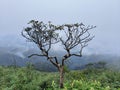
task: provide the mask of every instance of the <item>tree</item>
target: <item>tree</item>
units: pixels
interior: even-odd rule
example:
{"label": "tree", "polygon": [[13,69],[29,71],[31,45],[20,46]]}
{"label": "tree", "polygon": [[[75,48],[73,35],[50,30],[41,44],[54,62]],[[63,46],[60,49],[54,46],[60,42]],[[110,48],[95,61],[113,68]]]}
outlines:
{"label": "tree", "polygon": [[[82,23],[70,24],[58,25],[54,25],[50,22],[49,22],[46,24],[41,21],[41,22],[33,20],[32,20],[27,24],[30,24],[30,26],[25,28],[22,32],[22,36],[24,37],[31,42],[34,42],[38,47],[40,51],[40,54],[33,54],[28,57],[37,56],[42,56],[47,58],[47,60],[51,62],[58,70],[60,74],[60,83],[59,81],[60,88],[62,88],[64,87],[63,82],[64,84],[64,71],[65,61],[69,60],[67,59],[73,56],[81,57],[82,55],[83,48],[87,46],[89,41],[90,41],[95,37],[90,35],[89,30],[90,30],[96,27],[94,26],[86,26]],[[57,44],[57,43],[61,44],[61,45],[64,49],[65,53],[66,54],[62,56],[61,60],[58,60],[58,57],[54,55],[51,55],[50,51],[53,50],[52,47],[52,46]],[[74,49],[77,48],[77,50]]]}

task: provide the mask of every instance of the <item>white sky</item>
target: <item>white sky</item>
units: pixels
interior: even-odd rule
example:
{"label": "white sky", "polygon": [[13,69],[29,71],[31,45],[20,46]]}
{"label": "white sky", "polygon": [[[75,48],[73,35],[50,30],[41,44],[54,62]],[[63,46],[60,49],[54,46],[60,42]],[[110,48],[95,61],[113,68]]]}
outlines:
{"label": "white sky", "polygon": [[[20,34],[23,28],[26,27],[27,23],[32,19],[41,20],[45,22],[50,21],[51,21],[56,24],[72,23],[76,23],[76,22],[80,23],[82,22],[87,25],[95,25],[98,27],[92,31],[95,36],[95,39],[90,43],[88,48],[84,51],[88,53],[94,53],[92,54],[99,53],[110,53],[119,55],[120,49],[120,23],[120,0],[0,0],[0,40],[2,43],[6,43],[6,40],[9,40],[7,41],[10,45],[11,39],[16,43],[16,41],[19,41]],[[4,36],[4,40],[3,38]],[[15,38],[15,42],[14,40]]]}

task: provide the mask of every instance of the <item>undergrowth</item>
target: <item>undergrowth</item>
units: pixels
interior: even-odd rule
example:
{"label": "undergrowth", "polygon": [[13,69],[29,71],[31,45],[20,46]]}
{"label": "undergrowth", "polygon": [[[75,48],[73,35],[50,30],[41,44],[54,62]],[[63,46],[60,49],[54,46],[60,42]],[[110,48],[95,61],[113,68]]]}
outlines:
{"label": "undergrowth", "polygon": [[64,88],[63,89],[59,89],[59,84],[58,86],[59,80],[59,73],[55,72],[43,72],[35,70],[31,67],[23,67],[19,68],[15,67],[4,67],[0,66],[0,90],[120,90],[120,72],[112,71],[113,70],[101,69],[87,69],[79,71],[80,70],[74,71],[70,71],[66,73],[65,74]]}

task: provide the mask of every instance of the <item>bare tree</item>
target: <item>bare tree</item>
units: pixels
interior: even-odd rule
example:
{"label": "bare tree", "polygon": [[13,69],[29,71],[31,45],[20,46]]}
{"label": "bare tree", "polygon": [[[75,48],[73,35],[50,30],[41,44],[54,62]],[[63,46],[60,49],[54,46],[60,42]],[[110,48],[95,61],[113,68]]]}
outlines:
{"label": "bare tree", "polygon": [[[81,57],[82,55],[83,48],[87,46],[89,41],[90,41],[95,37],[90,35],[89,30],[90,30],[96,27],[94,26],[87,26],[87,27],[83,24],[82,23],[70,24],[58,25],[54,25],[50,22],[47,23],[49,24],[46,24],[41,21],[41,22],[33,20],[32,20],[29,22],[30,26],[26,28],[22,31],[22,36],[24,37],[31,42],[34,42],[38,47],[40,51],[40,54],[33,54],[28,57],[37,56],[42,56],[47,58],[58,70],[60,74],[60,83],[59,81],[60,88],[62,88],[64,87],[63,82],[64,84],[64,71],[65,61],[69,60],[67,59],[73,56]],[[64,56],[63,55],[61,60],[58,60],[58,57],[50,54],[50,50],[52,50],[52,46],[58,44],[56,43],[60,43],[63,47],[65,51],[66,54]],[[77,47],[77,49],[75,52],[75,48]]]}

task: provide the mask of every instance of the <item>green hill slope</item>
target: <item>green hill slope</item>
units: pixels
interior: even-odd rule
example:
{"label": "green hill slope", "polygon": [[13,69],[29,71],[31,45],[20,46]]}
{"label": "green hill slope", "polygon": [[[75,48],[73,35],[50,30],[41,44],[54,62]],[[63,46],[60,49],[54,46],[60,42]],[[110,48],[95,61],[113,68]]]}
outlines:
{"label": "green hill slope", "polygon": [[[59,74],[56,72],[42,72],[34,70],[32,67],[24,67],[20,68],[10,67],[4,67],[0,66],[0,90],[61,90],[58,88],[59,78]],[[63,90],[120,90],[120,72],[115,72],[110,70],[100,69],[84,69],[86,70],[78,71],[72,71],[68,72],[65,74],[65,78],[64,89],[61,89]]]}

